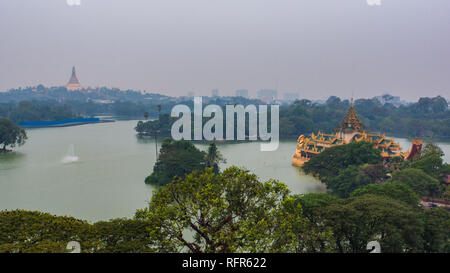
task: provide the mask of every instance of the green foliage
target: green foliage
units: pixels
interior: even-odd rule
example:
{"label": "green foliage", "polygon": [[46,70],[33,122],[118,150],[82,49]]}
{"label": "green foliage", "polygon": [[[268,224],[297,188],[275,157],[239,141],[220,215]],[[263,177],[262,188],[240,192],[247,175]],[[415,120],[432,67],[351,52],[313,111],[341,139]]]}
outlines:
{"label": "green foliage", "polygon": [[[450,139],[450,115],[445,98],[439,96],[434,98],[421,98],[417,103],[413,103],[406,106],[395,107],[391,104],[387,103],[383,105],[376,98],[368,99],[359,99],[355,101],[355,109],[358,115],[368,130],[373,131],[380,131],[392,135],[410,137],[434,137]],[[313,103],[307,100],[296,101],[294,104],[280,107],[280,138],[296,138],[301,134],[307,134],[318,131],[331,132],[341,121],[345,116],[349,108],[350,104],[348,100],[342,100],[336,96],[332,96],[323,104]]]}
{"label": "green foliage", "polygon": [[145,179],[145,183],[148,183],[158,185],[164,185],[170,182],[175,177],[183,177],[195,170],[201,170],[206,167],[205,153],[197,149],[191,142],[182,140],[180,141],[174,141],[168,138],[163,141],[158,159],[154,167],[152,174]]}
{"label": "green foliage", "polygon": [[426,174],[426,173],[419,169],[407,168],[409,169],[400,170],[393,172],[391,181],[394,183],[399,183],[407,185],[416,193],[420,196],[433,197],[439,197],[443,193],[444,189],[440,184],[438,180]]}
{"label": "green foliage", "polygon": [[350,196],[353,197],[365,195],[367,194],[384,196],[392,198],[392,199],[402,201],[408,204],[413,206],[417,206],[419,199],[419,195],[412,190],[408,185],[400,183],[388,182],[382,185],[378,184],[371,184],[353,191]]}
{"label": "green foliage", "polygon": [[421,157],[417,160],[416,160],[411,163],[411,168],[419,169],[431,176],[437,178],[441,177],[442,173],[442,169],[444,166],[442,158],[438,155],[437,154],[433,154],[425,157]]}
{"label": "green foliage", "polygon": [[16,122],[28,122],[47,121],[62,120],[71,119],[76,117],[68,106],[64,104],[63,105],[59,105],[55,103],[48,102],[26,101],[22,101],[14,106],[9,108],[5,116],[9,117],[11,119]]}
{"label": "green foliage", "polygon": [[[172,251],[207,252],[284,252],[305,251],[306,243],[309,238],[304,220],[301,216],[301,206],[295,203],[289,196],[289,191],[285,184],[272,180],[263,183],[259,182],[256,176],[244,170],[235,167],[231,167],[216,175],[210,167],[203,172],[194,172],[163,187],[154,194],[148,208],[140,210],[136,213],[136,218],[146,220],[155,224],[157,228],[149,231],[151,237],[158,239],[158,248]],[[316,236],[326,236],[320,233]]]}
{"label": "green foliage", "polygon": [[411,164],[411,168],[419,169],[423,171],[429,175],[440,180],[447,174],[450,168],[448,164],[444,163],[442,157],[445,155],[441,148],[437,145],[433,143],[428,143],[424,145],[424,146],[420,154]]}
{"label": "green foliage", "polygon": [[212,167],[214,172],[218,173],[219,169],[218,164],[222,163],[226,163],[226,161],[225,159],[219,151],[216,144],[213,142],[209,145],[208,150],[205,160],[206,160],[206,166],[208,167]]}
{"label": "green foliage", "polygon": [[364,142],[353,142],[346,145],[341,145],[332,147],[325,150],[321,153],[317,155],[304,164],[302,168],[305,173],[309,173],[319,177],[321,180],[325,180],[329,176],[337,176],[341,170],[353,165],[355,166],[359,166],[363,164],[377,164],[381,163],[382,159],[379,151],[373,147],[372,143]]}
{"label": "green foliage", "polygon": [[13,148],[17,145],[21,146],[22,145],[24,144],[26,139],[27,139],[27,135],[24,129],[13,123],[13,121],[9,119],[1,118],[0,119],[0,143],[3,147],[1,148],[4,152],[8,146]]}
{"label": "green foliage", "polygon": [[70,217],[54,216],[46,213],[18,210],[13,211],[4,211],[0,212],[0,252],[8,252],[12,253],[23,252],[45,252],[49,253],[66,252],[67,243],[71,241],[76,241],[81,242],[82,250],[91,252],[95,244],[95,240],[92,236],[92,227],[89,223]]}
{"label": "green foliage", "polygon": [[142,253],[155,252],[152,239],[147,236],[146,230],[152,228],[152,224],[146,221],[131,219],[113,219],[109,221],[101,221],[93,224],[93,229],[96,241],[96,247],[95,252],[108,253]]}
{"label": "green foliage", "polygon": [[145,221],[130,219],[115,219],[108,221],[102,221],[92,224],[72,217],[60,216],[56,216],[45,213],[33,211],[16,210],[14,211],[0,211],[0,253],[60,253],[69,252],[66,248],[69,241],[75,241],[80,242],[81,252],[93,252],[108,253],[112,252],[127,253],[133,253],[154,252],[153,244],[145,230],[151,227],[151,223]]}
{"label": "green foliage", "polygon": [[141,136],[154,136],[156,131],[158,136],[166,137],[170,137],[171,135],[171,127],[173,123],[176,119],[169,116],[169,115],[165,114],[160,116],[158,120],[150,120],[145,122],[141,121],[138,121],[137,126],[136,124],[135,131]]}
{"label": "green foliage", "polygon": [[331,227],[335,238],[337,252],[367,252],[366,248],[367,242],[375,240],[379,242],[383,253],[390,252],[419,252],[422,246],[422,227],[419,215],[419,211],[413,209],[408,205],[398,201],[383,196],[369,195],[363,195],[343,200],[343,202],[335,205],[328,206],[323,211],[323,216],[322,220],[326,226]]}
{"label": "green foliage", "polygon": [[350,166],[350,167],[340,170],[337,176],[329,177],[325,180],[327,187],[332,190],[333,193],[335,193],[341,197],[348,197],[354,190],[369,184],[374,183],[374,181],[362,171],[361,171],[360,167],[356,166]]}
{"label": "green foliage", "polygon": [[444,153],[442,149],[436,144],[432,142],[427,142],[422,148],[419,157],[419,159],[425,158],[432,155],[438,155],[439,157],[443,157],[444,155]]}
{"label": "green foliage", "polygon": [[450,213],[442,208],[431,208],[433,209],[423,211],[424,231],[423,233],[424,241],[423,251],[429,253],[440,253],[444,252],[448,253],[450,250]]}
{"label": "green foliage", "polygon": [[301,204],[303,211],[304,216],[311,220],[313,219],[316,212],[328,206],[339,203],[341,200],[340,198],[333,195],[322,193],[307,193],[309,194],[296,195],[294,196],[295,200]]}

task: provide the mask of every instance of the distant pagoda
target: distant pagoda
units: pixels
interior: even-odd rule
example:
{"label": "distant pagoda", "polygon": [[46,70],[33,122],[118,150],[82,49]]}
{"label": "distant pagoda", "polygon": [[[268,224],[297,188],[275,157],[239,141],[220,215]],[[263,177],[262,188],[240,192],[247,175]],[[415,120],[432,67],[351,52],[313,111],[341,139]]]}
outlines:
{"label": "distant pagoda", "polygon": [[394,157],[398,157],[405,159],[412,160],[415,155],[419,153],[422,147],[422,139],[413,139],[411,149],[406,152],[401,152],[402,149],[397,141],[396,143],[393,138],[389,138],[382,134],[379,133],[375,134],[368,131],[364,130],[364,126],[356,114],[354,108],[353,99],[352,99],[348,113],[344,119],[334,131],[334,133],[328,134],[319,131],[317,134],[312,133],[310,137],[306,137],[305,135],[299,135],[297,142],[297,148],[292,159],[292,164],[296,166],[301,166],[311,158],[328,148],[335,146],[347,144],[353,142],[367,141],[373,144],[375,148],[379,150],[381,155],[385,162]]}
{"label": "distant pagoda", "polygon": [[83,88],[79,82],[76,75],[75,67],[73,67],[72,70],[72,74],[70,79],[67,85],[66,84],[66,89],[69,91],[75,91],[82,90]]}

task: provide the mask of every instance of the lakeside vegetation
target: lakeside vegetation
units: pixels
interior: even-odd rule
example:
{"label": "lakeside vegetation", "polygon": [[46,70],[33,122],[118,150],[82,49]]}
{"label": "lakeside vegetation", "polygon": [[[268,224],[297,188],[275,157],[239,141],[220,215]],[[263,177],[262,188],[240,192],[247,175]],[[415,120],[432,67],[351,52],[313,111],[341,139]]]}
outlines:
{"label": "lakeside vegetation", "polygon": [[[447,101],[442,97],[437,97],[433,98],[421,98],[418,102],[407,105],[403,105],[396,107],[391,104],[382,104],[376,99],[360,99],[355,101],[355,109],[359,117],[368,130],[374,132],[379,132],[394,136],[403,137],[412,137],[450,140],[450,111],[448,108]],[[324,104],[313,103],[309,100],[298,100],[289,105],[282,105],[280,108],[280,139],[295,139],[301,134],[307,135],[318,131],[330,133],[334,130],[345,116],[350,106],[350,102],[333,96]],[[138,122],[136,129],[137,133],[141,135],[151,135],[156,128],[161,128],[161,134],[164,136],[170,136],[170,129],[172,125],[176,120],[163,111],[161,116],[162,122],[155,120]]]}
{"label": "lakeside vegetation", "polygon": [[26,131],[17,125],[13,123],[10,119],[0,118],[0,153],[11,151],[6,148],[13,148],[16,146],[20,146],[24,144],[27,138]]}
{"label": "lakeside vegetation", "polygon": [[[167,119],[156,125],[153,121],[142,122],[142,126],[138,126],[140,134],[150,134],[154,127],[160,128],[162,135],[167,136],[169,131],[162,127],[170,127],[174,120],[165,118],[177,103],[193,107],[192,97],[170,97],[158,94],[143,93],[131,90],[123,91],[118,89],[102,88],[89,89],[85,92],[77,91],[68,91],[63,87],[50,87],[38,86],[34,87],[20,88],[0,93],[0,117],[11,118],[14,122],[29,121],[46,121],[72,118],[78,116],[111,115],[126,118],[142,119],[145,113],[147,118],[155,119],[159,117]],[[368,130],[399,137],[414,137],[450,140],[450,112],[446,98],[439,96],[432,98],[424,97],[415,102],[407,104],[401,104],[381,103],[378,98],[359,99],[355,101],[355,109],[359,117]],[[343,118],[347,112],[351,102],[332,95],[324,104],[305,99],[298,100],[290,104],[283,104],[280,108],[280,138],[296,138],[301,134],[307,135],[316,131],[332,132]],[[256,105],[263,104],[260,100],[240,97],[204,97],[204,103],[211,104],[216,104],[223,108],[226,104]],[[158,105],[162,107],[158,112]]]}
{"label": "lakeside vegetation", "polygon": [[[385,133],[389,135],[400,137],[408,137],[450,139],[450,113],[446,99],[439,96],[434,98],[420,98],[418,102],[412,103],[408,105],[401,105],[397,107],[389,103],[381,104],[376,98],[368,99],[357,99],[354,104],[355,110],[361,121],[369,131]],[[308,100],[299,100],[288,106],[281,107],[280,112],[280,137],[285,138],[295,138],[302,134],[308,134],[319,131],[324,132],[331,133],[337,126],[345,116],[350,106],[350,102],[331,95],[325,104],[315,104]]]}

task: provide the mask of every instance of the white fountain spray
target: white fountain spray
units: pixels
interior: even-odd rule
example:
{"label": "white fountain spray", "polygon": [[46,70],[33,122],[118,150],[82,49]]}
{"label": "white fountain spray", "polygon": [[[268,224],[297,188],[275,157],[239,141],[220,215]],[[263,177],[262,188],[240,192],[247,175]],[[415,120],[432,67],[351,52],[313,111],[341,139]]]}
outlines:
{"label": "white fountain spray", "polygon": [[69,146],[67,155],[62,159],[62,163],[71,163],[76,162],[80,159],[79,158],[78,156],[75,156],[74,147],[74,146],[75,145],[71,144]]}

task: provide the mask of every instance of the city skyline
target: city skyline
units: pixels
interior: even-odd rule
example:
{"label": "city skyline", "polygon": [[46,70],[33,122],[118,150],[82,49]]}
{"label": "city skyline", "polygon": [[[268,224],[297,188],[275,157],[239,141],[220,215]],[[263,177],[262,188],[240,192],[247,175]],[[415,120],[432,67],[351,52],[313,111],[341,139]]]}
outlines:
{"label": "city skyline", "polygon": [[70,6],[64,1],[45,0],[32,2],[21,0],[14,1],[0,0],[0,33],[4,41],[0,46],[0,91],[41,84],[45,86],[65,86],[72,65],[77,68],[77,74],[83,87],[103,86],[139,90],[173,96],[182,96],[190,92],[200,95],[209,95],[213,89],[218,89],[221,96],[233,96],[237,90],[246,89],[253,98],[260,89],[275,89],[279,94],[298,93],[300,98],[325,99],[330,96],[365,98],[388,93],[411,102],[425,96],[447,96],[450,88],[450,39],[445,33],[450,33],[450,2],[443,0],[430,2],[415,0],[384,1],[381,6],[370,6],[364,1],[351,0],[342,2],[328,0],[312,1],[270,1],[172,0],[164,1],[82,1],[80,6]]}

